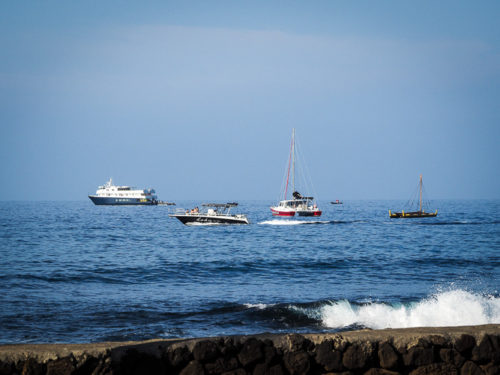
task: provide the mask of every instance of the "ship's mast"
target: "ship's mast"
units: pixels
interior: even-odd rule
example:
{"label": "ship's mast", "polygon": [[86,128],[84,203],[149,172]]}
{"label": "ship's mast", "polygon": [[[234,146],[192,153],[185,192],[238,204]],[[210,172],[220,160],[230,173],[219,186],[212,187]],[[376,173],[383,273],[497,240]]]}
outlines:
{"label": "ship's mast", "polygon": [[420,192],[419,203],[419,209],[420,207],[419,211],[422,212],[422,175],[420,175],[419,188]]}
{"label": "ship's mast", "polygon": [[290,153],[288,161],[287,176],[286,182],[285,191],[283,199],[286,200],[287,198],[287,194],[289,181],[290,171],[290,166],[292,159],[294,151],[294,147],[293,131],[292,134],[292,139],[290,147]]}
{"label": "ship's mast", "polygon": [[295,130],[293,127],[292,132],[292,186],[293,188],[292,193],[296,192],[295,191]]}

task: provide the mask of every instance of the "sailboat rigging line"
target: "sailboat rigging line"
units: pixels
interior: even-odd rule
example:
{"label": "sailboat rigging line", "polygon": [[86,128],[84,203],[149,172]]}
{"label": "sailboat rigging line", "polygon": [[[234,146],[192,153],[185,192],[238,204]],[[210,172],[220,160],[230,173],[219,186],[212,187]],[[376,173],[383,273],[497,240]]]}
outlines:
{"label": "sailboat rigging line", "polygon": [[281,181],[281,185],[279,193],[280,194],[276,197],[279,199],[277,199],[278,201],[281,200],[284,195],[286,187],[286,179],[287,173],[288,159],[287,159],[284,166],[283,171],[283,175]]}
{"label": "sailboat rigging line", "polygon": [[[312,191],[314,198],[314,202],[317,202],[317,198],[318,196],[313,184],[311,176],[309,172],[308,166],[306,161],[303,155],[301,150],[301,146],[298,140],[295,141],[296,145],[295,145],[297,156],[297,160],[300,160],[299,166],[300,170],[300,174],[306,191]],[[301,166],[304,165],[305,171]]]}
{"label": "sailboat rigging line", "polygon": [[288,167],[286,185],[284,199],[286,199],[287,195],[288,185],[289,181],[290,169],[290,164],[292,159],[294,140],[292,135],[292,140],[290,148],[290,154],[288,163]]}
{"label": "sailboat rigging line", "polygon": [[[410,197],[406,202],[403,207],[407,208],[404,210],[410,211],[414,210],[415,211],[420,210],[420,181],[414,189]],[[427,191],[423,182],[422,183],[422,209],[428,210],[431,206],[431,202],[426,199],[428,196]]]}

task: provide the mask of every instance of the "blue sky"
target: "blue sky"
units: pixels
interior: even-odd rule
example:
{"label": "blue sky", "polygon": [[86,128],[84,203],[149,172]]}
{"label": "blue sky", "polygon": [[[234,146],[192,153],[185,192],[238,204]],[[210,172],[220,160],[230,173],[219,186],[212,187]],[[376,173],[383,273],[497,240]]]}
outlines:
{"label": "blue sky", "polygon": [[81,200],[112,176],[116,183],[155,188],[162,200],[230,200],[278,198],[292,130],[294,127],[319,199],[406,199],[413,191],[421,172],[430,198],[500,198],[500,29],[498,22],[500,3],[496,1],[467,2],[463,1],[375,1],[171,2],[100,2],[25,1],[0,3],[0,197],[4,200]]}

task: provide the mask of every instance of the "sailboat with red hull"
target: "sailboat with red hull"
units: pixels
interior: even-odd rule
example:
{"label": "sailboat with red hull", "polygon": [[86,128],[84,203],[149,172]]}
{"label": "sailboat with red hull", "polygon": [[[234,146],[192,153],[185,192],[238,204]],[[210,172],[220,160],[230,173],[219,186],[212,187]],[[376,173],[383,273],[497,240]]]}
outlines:
{"label": "sailboat with red hull", "polygon": [[[317,217],[321,216],[322,212],[318,207],[314,198],[309,196],[302,196],[299,192],[295,190],[295,173],[296,155],[295,132],[295,128],[292,131],[292,137],[286,177],[285,189],[281,200],[279,201],[278,205],[270,207],[273,216],[292,217],[296,215],[301,216],[313,216]],[[291,196],[288,200],[288,195],[290,179],[291,174],[291,183],[292,187],[291,192]]]}

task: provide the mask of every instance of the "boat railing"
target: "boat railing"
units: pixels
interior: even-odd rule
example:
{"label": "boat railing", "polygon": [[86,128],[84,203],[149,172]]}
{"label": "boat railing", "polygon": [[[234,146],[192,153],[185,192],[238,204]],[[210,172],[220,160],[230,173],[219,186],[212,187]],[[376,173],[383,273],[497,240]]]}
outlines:
{"label": "boat railing", "polygon": [[174,214],[179,215],[186,215],[197,216],[204,215],[215,216],[228,215],[229,213],[229,209],[209,209],[198,211],[194,211],[189,209],[177,208],[174,212]]}

